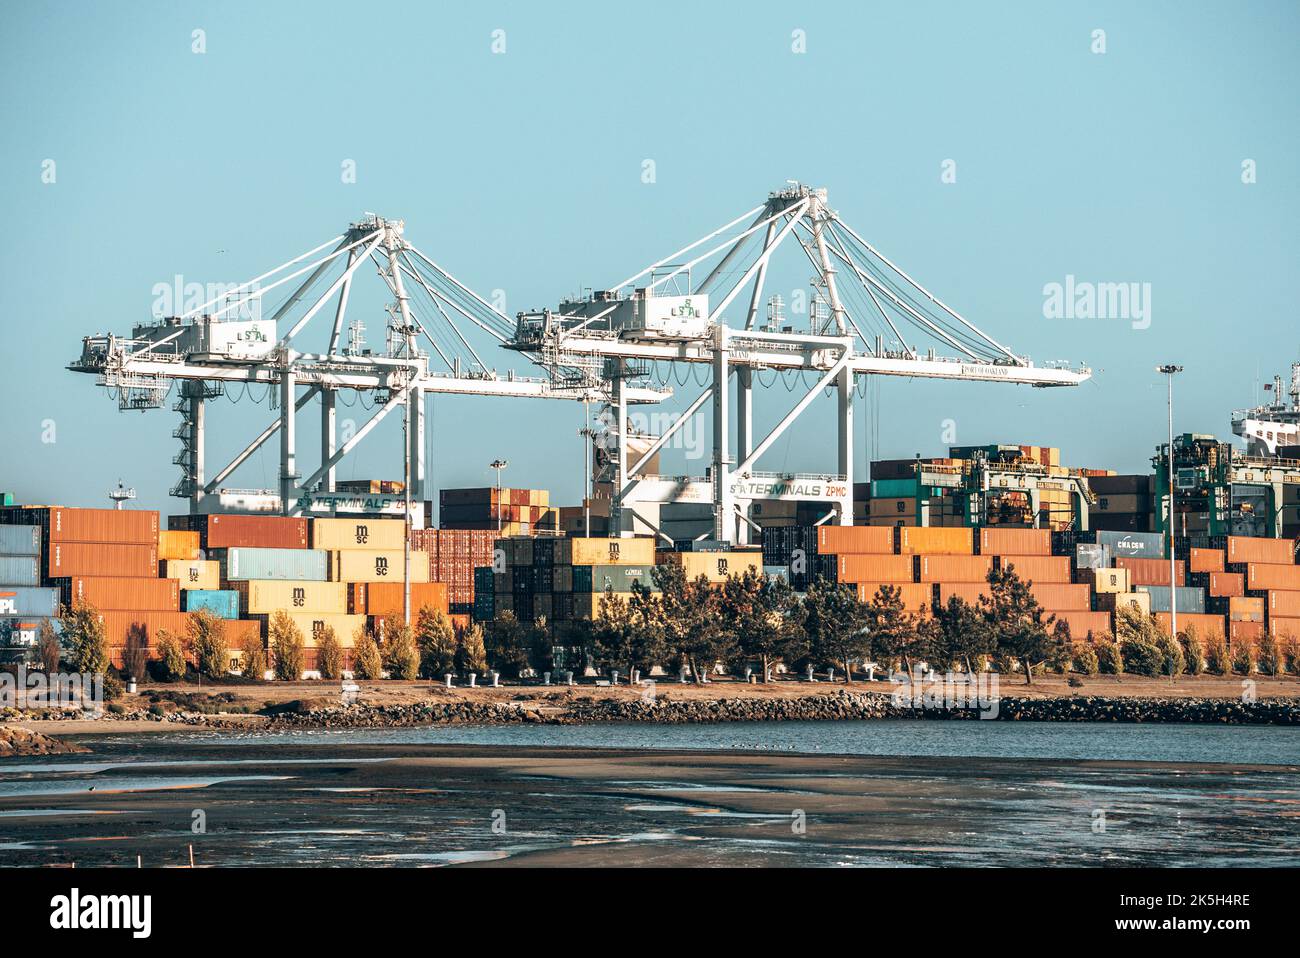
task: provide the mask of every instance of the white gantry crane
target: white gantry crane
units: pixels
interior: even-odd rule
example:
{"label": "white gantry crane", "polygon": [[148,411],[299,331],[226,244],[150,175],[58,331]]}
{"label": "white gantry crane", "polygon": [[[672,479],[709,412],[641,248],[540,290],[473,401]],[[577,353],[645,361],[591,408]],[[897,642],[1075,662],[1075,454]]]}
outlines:
{"label": "white gantry crane", "polygon": [[[176,408],[183,420],[174,434],[183,445],[175,460],[183,472],[171,495],[189,500],[189,511],[273,511],[285,515],[325,515],[351,511],[374,512],[375,502],[358,503],[336,492],[335,469],[383,419],[399,408],[404,411],[406,494],[387,498],[378,511],[411,515],[411,503],[426,498],[424,398],[430,393],[608,402],[614,397],[610,385],[580,358],[571,366],[550,362],[545,377],[523,378],[488,367],[471,342],[480,332],[499,345],[511,339],[515,323],[404,239],[404,222],[368,215],[337,237],[175,316],[134,327],[130,337],[101,335],[84,338],[82,355],[69,369],[98,376],[100,384],[116,392],[122,409],[160,408],[178,383]],[[261,385],[278,414],[239,454],[209,477],[204,458],[206,404],[227,391]],[[362,319],[348,320],[354,282],[364,265],[373,264],[385,286],[384,347],[366,347]],[[278,490],[230,490],[221,485],[278,431],[281,444]],[[313,399],[320,403],[319,466],[304,476],[298,466],[297,414]],[[340,445],[336,442],[336,399],[343,390],[374,396],[374,414]],[[332,322],[326,342],[312,351],[302,347],[302,333],[322,313]],[[624,401],[657,402],[672,392],[638,387]],[[373,310],[364,316],[375,327],[379,314]]]}
{"label": "white gantry crane", "polygon": [[[750,504],[765,499],[820,501],[829,507],[823,520],[851,525],[853,486],[853,394],[857,376],[878,375],[1027,384],[1040,387],[1077,385],[1091,376],[1087,368],[1070,369],[1061,364],[1037,367],[967,321],[863,239],[827,206],[827,192],[797,184],[770,194],[766,202],[609,288],[560,304],[556,310],[519,314],[511,347],[530,353],[543,367],[600,371],[612,390],[609,412],[613,492],[610,513],[612,534],[626,534],[637,522],[659,530],[637,507],[642,503],[712,503],[715,539],[735,544],[750,541]],[[631,383],[645,378],[646,364],[661,362],[711,366],[711,380],[668,430],[631,453],[627,406],[635,397]],[[825,388],[837,393],[837,467],[833,473],[815,475],[760,472],[758,461]],[[682,426],[707,403],[712,403],[713,459],[706,477],[650,475],[644,468]],[[781,245],[797,249],[813,268],[807,326],[798,330],[781,318],[779,297],[773,297],[765,318],[760,316],[769,264]],[[798,372],[814,381],[775,427],[759,438],[754,431],[752,400],[756,372]],[[736,435],[731,435],[733,376]]]}

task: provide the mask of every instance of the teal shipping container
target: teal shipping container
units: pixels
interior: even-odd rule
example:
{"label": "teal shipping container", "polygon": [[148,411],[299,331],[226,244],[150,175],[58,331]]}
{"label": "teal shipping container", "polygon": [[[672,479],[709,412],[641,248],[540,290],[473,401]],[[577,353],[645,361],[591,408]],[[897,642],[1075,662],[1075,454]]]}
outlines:
{"label": "teal shipping container", "polygon": [[0,592],[10,586],[20,586],[33,587],[40,584],[39,558],[35,556],[16,556],[0,555]]}
{"label": "teal shipping container", "polygon": [[0,556],[39,556],[41,541],[39,526],[31,525],[0,525]]}
{"label": "teal shipping container", "polygon": [[232,590],[184,590],[185,612],[207,611],[219,618],[233,620],[239,618],[239,592]]}
{"label": "teal shipping container", "polygon": [[35,616],[48,617],[57,615],[58,611],[60,590],[52,588],[40,588],[0,585],[0,616]]}
{"label": "teal shipping container", "polygon": [[611,589],[617,593],[631,592],[633,584],[638,583],[654,592],[660,591],[654,585],[651,575],[651,566],[642,566],[600,565],[596,566],[573,566],[573,580],[572,591],[576,593],[590,593],[603,592]]}
{"label": "teal shipping container", "polygon": [[328,581],[329,553],[323,550],[240,547],[213,551],[220,564],[221,575],[224,580],[255,580],[259,579]]}
{"label": "teal shipping container", "polygon": [[905,479],[877,479],[871,481],[871,497],[876,498],[894,498],[915,497],[918,493],[918,482],[914,477]]}

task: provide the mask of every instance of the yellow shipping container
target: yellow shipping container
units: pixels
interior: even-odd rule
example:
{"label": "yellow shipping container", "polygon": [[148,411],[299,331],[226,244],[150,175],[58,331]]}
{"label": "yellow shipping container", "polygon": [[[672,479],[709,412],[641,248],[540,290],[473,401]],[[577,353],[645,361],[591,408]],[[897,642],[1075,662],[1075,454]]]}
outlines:
{"label": "yellow shipping container", "polygon": [[1090,584],[1095,594],[1122,594],[1129,593],[1131,588],[1130,573],[1128,569],[1123,569],[1101,568],[1103,569],[1083,569],[1079,570],[1078,582]]}
{"label": "yellow shipping container", "polygon": [[[580,593],[573,593],[573,611],[572,618],[577,619],[594,619],[598,617],[602,600],[606,598],[606,593],[602,592]],[[613,593],[626,601],[630,600],[632,593]]]}
{"label": "yellow shipping container", "polygon": [[331,551],[348,550],[400,550],[404,549],[405,523],[400,520],[392,520],[357,518],[317,518],[312,521],[312,548]]}
{"label": "yellow shipping container", "polygon": [[332,627],[339,645],[344,648],[351,648],[355,645],[354,636],[358,629],[365,626],[367,617],[363,615],[316,613],[287,613],[302,634],[305,648],[318,648],[321,634],[326,627]]}
{"label": "yellow shipping container", "polygon": [[[335,582],[370,582],[403,581],[404,552],[401,548],[394,550],[367,550],[351,549],[331,552],[331,579]],[[411,551],[410,582],[430,582],[430,564],[427,560],[427,553]]]}
{"label": "yellow shipping container", "polygon": [[711,582],[725,582],[731,575],[741,576],[748,569],[757,574],[761,572],[761,553],[753,552],[678,552],[660,554],[666,563],[681,566],[688,581],[703,575]]}
{"label": "yellow shipping container", "polygon": [[158,557],[160,561],[171,560],[192,561],[199,559],[200,543],[200,534],[196,531],[170,530],[159,530]]}
{"label": "yellow shipping container", "polygon": [[230,587],[240,593],[240,610],[242,614],[267,614],[282,610],[288,612],[342,614],[347,613],[347,585],[343,582],[298,581],[288,580],[247,580],[230,582]]}
{"label": "yellow shipping container", "polygon": [[220,568],[217,560],[179,560],[173,559],[160,563],[162,573],[161,577],[179,580],[179,589],[215,590],[220,588]]}
{"label": "yellow shipping container", "polygon": [[1128,605],[1134,606],[1144,614],[1150,615],[1150,601],[1151,597],[1149,592],[1121,592],[1117,593],[1097,593],[1095,605],[1097,611],[1115,612]]}
{"label": "yellow shipping container", "polygon": [[621,564],[644,565],[653,565],[655,561],[655,539],[651,537],[626,537],[622,538],[568,538],[559,540],[557,546],[556,563],[571,565],[617,565]]}

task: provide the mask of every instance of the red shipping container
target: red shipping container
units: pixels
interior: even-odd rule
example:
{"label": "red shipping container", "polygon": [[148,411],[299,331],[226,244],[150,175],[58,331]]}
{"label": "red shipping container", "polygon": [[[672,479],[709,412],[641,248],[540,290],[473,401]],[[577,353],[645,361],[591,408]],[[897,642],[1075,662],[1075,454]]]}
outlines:
{"label": "red shipping container", "polygon": [[24,510],[24,523],[40,524],[46,542],[83,542],[129,544],[158,544],[159,514],[155,511],[148,511],[84,508],[71,508],[51,506]]}
{"label": "red shipping container", "polygon": [[[1116,568],[1129,569],[1131,585],[1159,585],[1168,586],[1170,582],[1170,562],[1165,559],[1148,559],[1129,557],[1118,557],[1114,560]],[[1184,586],[1186,575],[1186,561],[1176,560],[1174,564],[1175,586]]]}
{"label": "red shipping container", "polygon": [[1199,548],[1191,548],[1189,558],[1189,571],[1194,573],[1207,572],[1223,572],[1225,568],[1226,556],[1223,550]]}
{"label": "red shipping container", "polygon": [[73,576],[61,585],[65,604],[85,602],[100,611],[179,611],[179,581],[174,578],[107,576],[100,577]]}
{"label": "red shipping container", "polygon": [[94,576],[157,577],[158,568],[156,538],[153,544],[126,544],[87,542],[71,542],[51,543],[47,557],[47,574],[51,577]]}
{"label": "red shipping container", "polygon": [[215,549],[249,547],[306,549],[309,543],[307,518],[248,515],[213,515],[192,517],[206,549]]}
{"label": "red shipping container", "polygon": [[983,528],[979,534],[979,553],[987,555],[1051,556],[1051,532],[1047,529],[1001,529]]}
{"label": "red shipping container", "polygon": [[1210,597],[1224,597],[1243,596],[1245,588],[1245,575],[1240,573],[1216,572],[1209,572],[1208,593]]}
{"label": "red shipping container", "polygon": [[[1229,644],[1243,640],[1256,640],[1264,636],[1264,623],[1249,621],[1228,621],[1228,636]],[[1182,619],[1180,615],[1180,628],[1182,625]]]}
{"label": "red shipping container", "polygon": [[1252,562],[1247,565],[1246,580],[1246,588],[1251,591],[1281,590],[1290,591],[1300,591],[1300,566]]}
{"label": "red shipping container", "polygon": [[1034,597],[1043,608],[1051,612],[1064,611],[1091,611],[1091,588],[1088,584],[1035,583],[1030,587]]}
{"label": "red shipping container", "polygon": [[996,559],[999,570],[1013,565],[1017,576],[1025,581],[1047,583],[1068,583],[1072,582],[1070,557],[1062,557],[1031,555],[997,555]]}
{"label": "red shipping container", "polygon": [[985,582],[994,565],[992,555],[968,556],[927,556],[916,556],[917,581],[922,582],[980,583]]}
{"label": "red shipping container", "polygon": [[1231,536],[1227,538],[1227,562],[1235,564],[1248,563],[1261,563],[1291,565],[1295,564],[1294,543],[1289,539],[1279,539]]}
{"label": "red shipping container", "polygon": [[909,583],[914,581],[912,556],[908,555],[886,555],[840,554],[837,559],[838,581],[844,583],[869,582]]}

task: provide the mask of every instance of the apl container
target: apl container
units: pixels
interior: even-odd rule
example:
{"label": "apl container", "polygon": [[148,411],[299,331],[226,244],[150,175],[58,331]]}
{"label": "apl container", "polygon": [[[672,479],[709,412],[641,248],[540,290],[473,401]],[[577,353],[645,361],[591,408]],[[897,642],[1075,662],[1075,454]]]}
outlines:
{"label": "apl container", "polygon": [[222,619],[239,619],[239,592],[232,590],[186,590],[185,595],[185,611],[190,613],[205,610]]}
{"label": "apl container", "polygon": [[62,626],[57,618],[24,616],[20,617],[0,616],[0,648],[30,648],[36,646],[42,626],[48,622],[58,635],[62,632]]}
{"label": "apl container", "polygon": [[0,525],[0,556],[40,556],[41,539],[39,526],[7,525]]}
{"label": "apl container", "polygon": [[229,580],[250,580],[263,579],[329,581],[329,553],[322,550],[279,548],[249,548],[241,547],[224,550],[224,556],[219,552],[216,557],[221,564],[222,578]]}
{"label": "apl container", "polygon": [[54,588],[0,586],[0,616],[34,616],[49,617],[57,615],[59,603],[59,590]]}
{"label": "apl container", "polygon": [[21,555],[14,556],[6,555],[0,555],[0,587],[8,585],[23,586],[37,586],[40,582],[39,558],[35,556]]}

